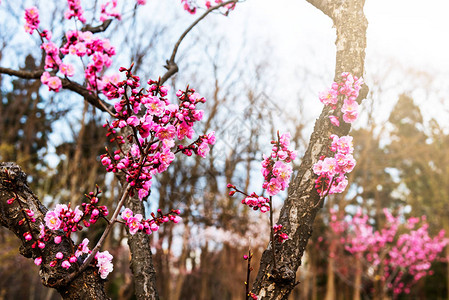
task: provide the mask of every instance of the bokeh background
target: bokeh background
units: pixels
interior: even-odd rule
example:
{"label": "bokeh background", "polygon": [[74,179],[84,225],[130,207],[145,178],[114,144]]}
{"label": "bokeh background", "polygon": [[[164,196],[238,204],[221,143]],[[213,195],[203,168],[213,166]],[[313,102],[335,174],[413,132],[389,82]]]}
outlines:
{"label": "bokeh background", "polygon": [[[299,157],[294,166],[299,165],[315,122],[322,108],[317,95],[332,83],[335,64],[335,30],[330,19],[304,0],[246,0],[226,17],[219,14],[210,15],[194,29],[180,47],[178,57],[179,73],[167,83],[174,91],[190,85],[208,100],[205,105],[205,119],[196,132],[216,130],[217,142],[207,159],[179,157],[168,170],[154,182],[151,196],[147,204],[148,211],[177,208],[182,210],[183,224],[168,224],[151,238],[161,299],[243,299],[247,263],[241,258],[251,248],[254,252],[253,266],[257,271],[257,262],[269,239],[269,217],[241,206],[239,198],[227,196],[226,183],[231,182],[250,191],[261,192],[260,162],[277,130],[291,132]],[[448,2],[444,0],[420,1],[416,0],[366,1],[365,10],[368,22],[365,76],[370,92],[360,109],[362,115],[352,128],[357,166],[349,177],[350,185],[344,194],[329,196],[316,222],[316,226],[297,277],[301,282],[289,299],[349,299],[353,296],[354,282],[349,266],[354,258],[342,248],[330,269],[329,259],[337,250],[328,248],[334,236],[328,227],[330,208],[350,217],[359,208],[369,215],[371,224],[378,228],[386,222],[381,209],[387,208],[405,218],[426,215],[433,236],[443,229],[449,232],[449,113],[449,33]],[[83,102],[80,96],[67,92],[51,93],[38,81],[18,79],[0,74],[0,161],[16,161],[28,174],[31,187],[49,208],[58,203],[80,204],[84,194],[99,185],[104,192],[101,201],[112,206],[120,190],[118,180],[106,174],[98,159],[107,143],[103,126],[106,116]],[[128,1],[121,7],[123,19],[101,35],[109,38],[118,51],[110,72],[134,62],[136,72],[141,78],[156,79],[164,73],[163,65],[178,37],[196,17],[186,14],[177,0],[152,0],[137,10]],[[0,66],[34,71],[42,65],[38,39],[23,32],[23,9],[35,4],[41,10],[41,25],[52,30],[57,41],[70,24],[62,19],[66,4],[59,1],[22,1],[2,0],[0,6]],[[0,227],[0,299],[59,299],[58,294],[41,286],[36,265],[18,254],[18,243],[12,234]],[[133,299],[132,277],[129,269],[125,230],[117,228],[104,245],[114,256],[114,272],[108,277],[108,288],[113,299]],[[433,274],[421,279],[403,299],[448,299],[448,249],[432,265]],[[372,299],[373,279],[367,269],[364,277],[362,299]],[[95,230],[80,234],[78,238],[97,239],[106,224],[99,224]],[[82,1],[90,18],[101,1]],[[276,198],[275,207],[281,207],[284,194]],[[329,278],[333,278],[335,290],[329,291]]]}

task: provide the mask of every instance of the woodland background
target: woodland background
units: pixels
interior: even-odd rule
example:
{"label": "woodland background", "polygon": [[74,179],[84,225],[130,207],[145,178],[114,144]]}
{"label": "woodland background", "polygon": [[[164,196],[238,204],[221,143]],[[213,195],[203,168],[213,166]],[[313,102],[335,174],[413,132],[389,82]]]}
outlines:
{"label": "woodland background", "polygon": [[[316,94],[331,83],[334,49],[331,24],[320,21],[319,10],[311,18],[328,31],[312,45],[279,43],[268,33],[254,31],[254,24],[244,28],[231,24],[251,15],[256,6],[249,1],[241,5],[242,11],[228,17],[215,16],[199,26],[184,45],[178,62],[181,72],[168,83],[174,87],[195,86],[207,98],[204,130],[216,130],[217,142],[207,159],[180,158],[154,183],[149,208],[167,210],[177,206],[183,212],[181,224],[164,226],[151,240],[161,299],[239,299],[243,297],[246,266],[242,257],[250,247],[255,253],[254,268],[268,242],[268,220],[242,206],[239,198],[227,196],[226,183],[233,182],[250,189],[261,185],[260,164],[262,153],[269,151],[268,143],[278,129],[291,131],[298,154],[304,152],[314,121],[321,107]],[[443,228],[449,233],[449,154],[448,101],[447,69],[406,63],[392,56],[376,53],[367,56],[365,79],[371,90],[362,107],[362,116],[352,129],[357,165],[349,177],[350,186],[344,194],[330,196],[316,219],[314,231],[297,277],[301,282],[291,295],[291,299],[349,299],[354,291],[350,268],[353,258],[342,249],[333,269],[329,267],[329,248],[319,238],[329,239],[329,209],[333,208],[353,215],[358,206],[368,213],[377,227],[385,221],[381,210],[386,207],[405,216],[426,215],[433,235]],[[39,81],[18,79],[0,75],[0,161],[16,161],[29,176],[30,185],[46,206],[62,202],[78,204],[85,193],[98,184],[104,192],[102,202],[112,202],[119,190],[119,184],[115,178],[106,174],[98,159],[107,143],[103,126],[106,117],[68,92],[48,93]],[[115,45],[120,45],[117,60],[123,66],[135,61],[134,71],[142,78],[152,78],[163,73],[162,64],[174,40],[191,19],[173,4],[151,4],[147,10],[166,9],[167,15],[149,18],[130,9],[124,20],[105,33]],[[0,299],[60,299],[56,292],[42,286],[33,262],[17,254],[18,242],[6,229],[0,228]],[[38,47],[29,47],[30,39],[23,31],[23,4],[15,6],[12,1],[2,1],[0,8],[0,62],[26,70],[34,70],[40,65]],[[117,227],[104,246],[114,255],[114,271],[108,278],[109,295],[116,299],[132,299],[133,290],[124,230]],[[431,265],[435,275],[424,278],[412,289],[412,297],[418,299],[442,299],[448,297],[447,261],[442,260]],[[50,6],[47,11],[50,28],[57,34],[64,7]],[[88,232],[92,241],[102,232],[100,227],[97,232]],[[328,287],[329,277],[335,280],[334,288]],[[367,280],[365,298],[369,293],[370,286]]]}

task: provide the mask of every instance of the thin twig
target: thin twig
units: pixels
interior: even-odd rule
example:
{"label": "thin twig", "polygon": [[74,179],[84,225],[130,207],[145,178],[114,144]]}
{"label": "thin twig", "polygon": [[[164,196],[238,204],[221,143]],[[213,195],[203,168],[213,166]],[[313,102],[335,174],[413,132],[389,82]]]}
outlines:
{"label": "thin twig", "polygon": [[178,49],[180,45],[183,40],[192,29],[211,12],[232,3],[236,4],[240,0],[229,0],[231,1],[224,2],[218,5],[211,7],[207,10],[197,19],[183,32],[178,40],[175,45],[172,52],[170,59],[166,61],[166,65],[165,68],[167,69],[166,73],[162,76],[161,80],[161,84],[165,83],[169,78],[178,72],[178,67],[176,63],[175,64],[175,59]]}

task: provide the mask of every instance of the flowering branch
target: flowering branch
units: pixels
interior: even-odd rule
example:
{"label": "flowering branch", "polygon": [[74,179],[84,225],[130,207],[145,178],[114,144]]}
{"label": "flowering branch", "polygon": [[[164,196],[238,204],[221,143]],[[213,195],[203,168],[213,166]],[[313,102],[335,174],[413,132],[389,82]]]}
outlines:
{"label": "flowering branch", "polygon": [[128,184],[125,189],[119,202],[115,210],[113,215],[105,229],[105,230],[96,245],[92,250],[92,252],[87,258],[76,272],[72,273],[58,282],[58,285],[65,285],[71,281],[75,278],[88,267],[101,247],[105,239],[108,235],[114,224],[117,220],[117,218],[124,203],[128,196],[131,189],[131,186]]}

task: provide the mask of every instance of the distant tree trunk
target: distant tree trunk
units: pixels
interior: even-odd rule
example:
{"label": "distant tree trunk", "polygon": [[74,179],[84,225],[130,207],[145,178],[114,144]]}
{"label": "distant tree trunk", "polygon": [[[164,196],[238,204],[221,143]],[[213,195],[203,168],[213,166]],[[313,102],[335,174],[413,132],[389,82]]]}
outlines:
{"label": "distant tree trunk", "polygon": [[[278,224],[282,224],[290,238],[285,243],[276,245],[277,270],[273,273],[271,245],[264,251],[253,291],[261,299],[288,299],[289,294],[296,285],[296,271],[301,264],[301,260],[308,241],[312,233],[314,220],[319,209],[315,207],[319,200],[319,196],[314,187],[317,176],[312,172],[312,165],[317,162],[320,156],[327,154],[329,143],[329,136],[334,133],[340,136],[347,135],[351,125],[343,124],[338,128],[331,125],[328,118],[332,111],[329,107],[325,107],[316,123],[307,149],[297,174],[293,180],[289,189],[288,196],[281,210]],[[367,21],[363,12],[364,0],[349,0],[345,1],[331,0],[307,0],[331,18],[337,31],[336,50],[336,63],[335,78],[339,80],[341,72],[350,72],[354,75],[359,77],[363,76],[365,55]],[[364,85],[357,100],[359,103],[367,96],[368,88]]]}
{"label": "distant tree trunk", "polygon": [[357,255],[356,258],[356,263],[355,268],[356,268],[354,284],[354,291],[353,300],[358,300],[362,299],[360,298],[362,283],[362,263],[360,255]]}
{"label": "distant tree trunk", "polygon": [[[20,253],[27,258],[33,258],[42,257],[42,263],[40,266],[40,274],[42,283],[46,286],[55,288],[61,295],[63,299],[71,300],[92,299],[108,299],[105,292],[104,285],[104,280],[101,279],[96,268],[89,267],[72,281],[66,284],[56,286],[55,283],[60,279],[75,271],[78,266],[74,263],[71,268],[66,270],[61,267],[50,267],[49,264],[54,258],[57,252],[70,253],[74,246],[71,240],[63,237],[61,244],[56,244],[50,241],[46,243],[45,248],[41,250],[37,247],[32,249],[32,241],[26,241],[23,234],[30,231],[35,236],[39,235],[40,230],[39,226],[44,224],[44,219],[47,209],[37,198],[28,186],[26,179],[26,175],[19,166],[13,163],[1,163],[0,165],[0,225],[5,227],[12,231],[21,241]],[[35,222],[29,222],[22,223],[24,216],[23,209],[28,209],[34,212]],[[17,199],[11,204],[7,204],[7,200],[15,196]]]}
{"label": "distant tree trunk", "polygon": [[327,276],[326,293],[325,300],[332,300],[336,299],[335,284],[335,259],[336,243],[336,239],[332,238],[329,250],[328,264],[327,269]]}

